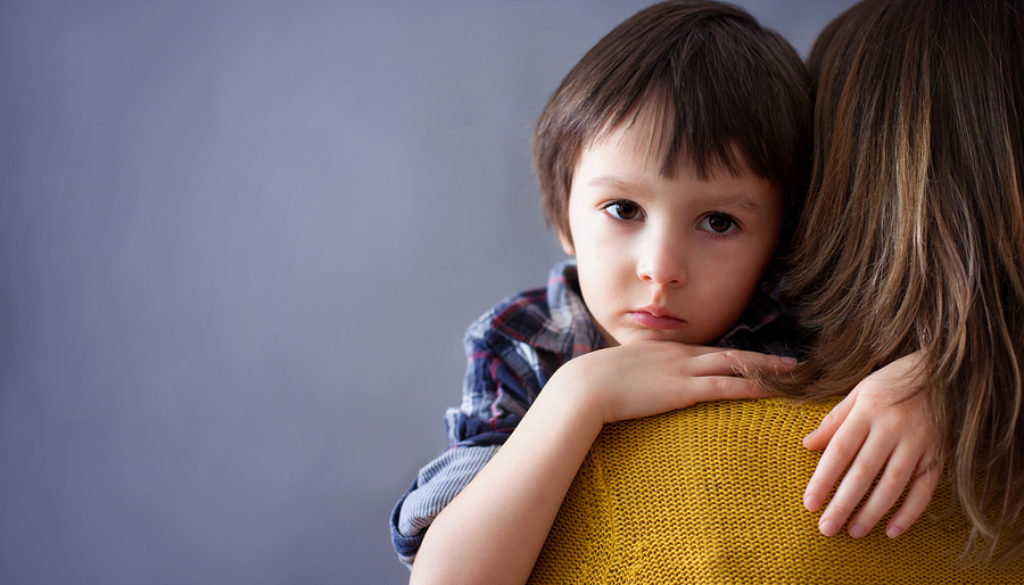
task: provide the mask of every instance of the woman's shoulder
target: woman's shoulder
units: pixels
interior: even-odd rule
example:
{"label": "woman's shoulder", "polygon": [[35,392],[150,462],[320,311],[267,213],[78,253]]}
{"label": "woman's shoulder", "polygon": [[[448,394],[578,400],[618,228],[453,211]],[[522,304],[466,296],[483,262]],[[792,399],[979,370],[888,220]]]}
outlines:
{"label": "woman's shoulder", "polygon": [[904,535],[892,541],[879,529],[856,541],[844,533],[828,539],[817,531],[817,515],[802,507],[802,494],[820,455],[802,448],[801,439],[812,430],[836,402],[803,403],[782,399],[709,402],[663,415],[605,425],[569,491],[538,562],[531,583],[579,582],[796,583],[1007,583],[1024,576],[1024,560],[1004,567],[961,567],[956,564],[967,538],[967,523],[956,514],[950,491],[940,487],[923,519]]}

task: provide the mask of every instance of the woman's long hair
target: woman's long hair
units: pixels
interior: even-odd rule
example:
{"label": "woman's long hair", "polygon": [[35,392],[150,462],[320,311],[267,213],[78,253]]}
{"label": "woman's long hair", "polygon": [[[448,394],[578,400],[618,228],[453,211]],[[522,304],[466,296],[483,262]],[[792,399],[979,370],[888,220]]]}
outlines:
{"label": "woman's long hair", "polygon": [[827,26],[812,51],[810,65],[815,82],[814,158],[810,191],[795,242],[786,288],[802,307],[803,319],[815,337],[806,362],[781,389],[787,394],[814,397],[845,393],[874,370],[913,351],[922,350],[920,384],[912,390],[924,393],[942,439],[941,446],[953,491],[973,528],[967,547],[989,559],[1009,558],[1024,553],[1024,214],[1024,4],[1018,0],[864,0]]}

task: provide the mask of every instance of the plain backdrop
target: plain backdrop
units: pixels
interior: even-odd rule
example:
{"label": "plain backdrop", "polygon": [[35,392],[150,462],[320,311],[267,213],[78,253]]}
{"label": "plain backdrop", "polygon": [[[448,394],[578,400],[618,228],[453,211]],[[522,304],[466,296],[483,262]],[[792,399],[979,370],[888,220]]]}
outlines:
{"label": "plain backdrop", "polygon": [[[6,0],[0,6],[0,582],[7,584],[252,584],[403,583],[408,575],[389,546],[389,510],[422,465],[444,448],[443,410],[458,402],[464,363],[460,338],[467,324],[503,296],[543,283],[549,266],[562,257],[555,236],[544,227],[527,151],[531,125],[563,75],[605,32],[649,2],[620,0],[372,2],[189,0],[171,2]],[[750,0],[739,3],[788,37],[804,56],[821,27],[851,2],[845,0]]]}

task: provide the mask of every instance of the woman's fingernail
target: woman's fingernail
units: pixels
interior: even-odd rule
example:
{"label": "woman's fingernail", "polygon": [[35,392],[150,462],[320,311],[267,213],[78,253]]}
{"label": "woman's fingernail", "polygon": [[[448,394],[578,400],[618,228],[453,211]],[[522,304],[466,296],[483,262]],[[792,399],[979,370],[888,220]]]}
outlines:
{"label": "woman's fingernail", "polygon": [[787,365],[796,365],[797,363],[797,359],[792,357],[782,357],[782,362]]}
{"label": "woman's fingernail", "polygon": [[824,519],[819,523],[819,528],[822,534],[826,536],[833,536],[837,533],[839,528],[836,522],[830,519]]}
{"label": "woman's fingernail", "polygon": [[904,532],[903,528],[895,525],[891,525],[887,527],[886,532],[887,536],[892,539],[896,538]]}
{"label": "woman's fingernail", "polygon": [[853,524],[849,527],[848,532],[852,538],[860,538],[864,536],[868,531],[862,526],[858,524]]}

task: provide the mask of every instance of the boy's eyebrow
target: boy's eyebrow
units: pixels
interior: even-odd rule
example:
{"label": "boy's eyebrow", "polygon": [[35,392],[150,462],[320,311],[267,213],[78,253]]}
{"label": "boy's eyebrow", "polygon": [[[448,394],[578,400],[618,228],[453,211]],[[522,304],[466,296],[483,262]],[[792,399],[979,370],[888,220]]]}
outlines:
{"label": "boy's eyebrow", "polygon": [[708,205],[716,205],[732,207],[738,207],[754,213],[760,212],[763,208],[761,203],[742,194],[737,193],[731,194],[712,195],[705,198]]}
{"label": "boy's eyebrow", "polygon": [[605,175],[592,178],[588,182],[589,185],[597,187],[608,187],[620,190],[630,190],[635,189],[638,185],[635,183],[621,179],[617,177],[609,175]]}

